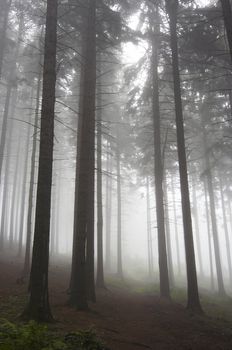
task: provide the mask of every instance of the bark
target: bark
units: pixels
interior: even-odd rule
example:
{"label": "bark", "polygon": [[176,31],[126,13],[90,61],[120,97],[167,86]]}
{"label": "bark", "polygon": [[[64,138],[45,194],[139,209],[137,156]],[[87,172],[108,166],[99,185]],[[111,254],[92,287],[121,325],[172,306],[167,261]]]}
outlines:
{"label": "bark", "polygon": [[154,137],[155,167],[154,166],[155,182],[156,213],[157,219],[158,241],[159,265],[160,287],[160,293],[161,297],[170,298],[170,291],[168,271],[168,264],[166,247],[165,226],[164,204],[163,183],[163,169],[161,149],[161,134],[160,118],[159,95],[158,65],[159,59],[158,55],[159,45],[159,19],[157,13],[158,9],[156,8],[156,14],[155,18],[156,24],[156,29],[153,34],[152,49],[152,85],[153,89],[152,106]]}
{"label": "bark", "polygon": [[117,186],[117,273],[118,277],[122,279],[123,278],[122,259],[122,222],[121,193],[121,158],[119,142],[119,133],[117,129],[117,139],[116,158]]}
{"label": "bark", "polygon": [[221,4],[222,8],[224,22],[228,41],[230,54],[231,62],[232,64],[232,12],[230,0],[221,0]]}
{"label": "bark", "polygon": [[12,0],[2,0],[1,5],[3,21],[3,23],[2,27],[0,31],[0,80],[2,77],[2,70],[4,57],[6,41],[6,37],[8,24],[9,14],[12,2]]}
{"label": "bark", "polygon": [[181,193],[182,211],[184,231],[185,246],[188,290],[188,298],[187,307],[193,311],[201,313],[202,311],[199,298],[198,285],[195,258],[193,238],[192,223],[190,202],[186,154],[184,128],[182,102],[179,68],[178,46],[177,31],[177,20],[178,0],[166,1],[166,8],[169,18],[171,40],[172,62],[174,89],[175,108],[177,135],[177,142],[179,166]]}
{"label": "bark", "polygon": [[205,204],[206,216],[207,228],[208,238],[209,256],[210,270],[210,274],[211,288],[213,292],[215,290],[214,275],[213,262],[213,258],[212,251],[213,251],[211,239],[211,230],[209,214],[209,207],[207,193],[207,184],[205,180],[204,181],[204,188]]}
{"label": "bark", "polygon": [[42,71],[40,61],[39,64],[39,74],[37,82],[36,100],[35,113],[33,133],[33,137],[31,157],[30,172],[30,179],[28,197],[28,209],[26,221],[26,243],[24,260],[24,264],[22,274],[22,279],[27,278],[30,271],[31,250],[31,246],[33,226],[33,200],[34,190],[36,179],[36,159],[37,141],[37,137],[39,125],[40,98],[41,91],[41,87]]}
{"label": "bark", "polygon": [[195,233],[197,249],[199,265],[200,269],[200,273],[202,276],[204,275],[202,259],[202,255],[200,238],[199,219],[197,202],[196,191],[196,183],[193,179],[192,184],[192,193],[193,207],[194,215],[195,229]]}
{"label": "bark", "polygon": [[107,154],[106,185],[106,192],[105,213],[105,236],[106,234],[105,241],[105,269],[108,274],[111,270],[111,224],[112,194],[112,161],[110,145],[109,140],[107,143]]}
{"label": "bark", "polygon": [[[31,129],[30,125],[32,121],[32,117],[30,115],[29,121],[29,125],[27,129],[26,139],[25,148],[25,156],[23,168],[22,185],[22,190],[20,203],[19,208],[19,239],[18,252],[18,256],[21,257],[22,255],[23,242],[24,226],[25,211],[26,205],[26,199],[25,201],[26,195],[27,180],[28,168],[29,152],[30,152],[29,148],[30,144],[30,133]],[[33,101],[33,91],[34,89],[32,87],[32,96],[31,100]],[[32,109],[32,105],[31,103],[31,107]]]}
{"label": "bark", "polygon": [[148,255],[148,265],[149,277],[152,278],[154,272],[153,255],[153,248],[152,235],[151,224],[151,220],[150,209],[151,211],[150,204],[150,193],[149,178],[147,175],[146,180],[146,197],[147,209],[146,207],[147,215],[147,237]]}
{"label": "bark", "polygon": [[35,226],[31,273],[30,276],[30,294],[29,303],[24,312],[23,317],[29,319],[33,319],[40,322],[53,320],[50,308],[48,288],[49,241],[50,229],[51,194],[52,182],[53,149],[54,129],[54,121],[56,74],[57,18],[58,0],[47,0],[47,8],[46,23],[44,56],[42,100],[41,119],[40,147],[39,154],[39,165],[35,220]]}
{"label": "bark", "polygon": [[207,184],[207,188],[209,196],[210,212],[212,227],[212,231],[214,244],[214,248],[216,267],[218,290],[219,295],[224,296],[226,295],[225,291],[223,279],[221,260],[218,233],[216,214],[215,200],[214,193],[212,176],[210,164],[209,157],[207,150],[207,137],[206,133],[205,126],[202,119],[203,137],[203,147],[205,158],[205,166],[206,168],[205,173]]}
{"label": "bark", "polygon": [[[103,263],[103,217],[102,196],[102,92],[101,85],[102,81],[101,76],[102,72],[101,68],[101,64],[99,64],[99,74],[97,94],[97,267],[96,286],[99,288],[105,288],[104,276]],[[101,60],[101,55],[98,59]]]}
{"label": "bark", "polygon": [[177,262],[178,274],[181,275],[181,268],[180,253],[180,249],[179,236],[177,220],[176,202],[175,193],[173,177],[172,175],[171,182],[172,196],[173,206],[174,222],[175,234],[176,250],[177,258]]}
{"label": "bark", "polygon": [[172,254],[171,235],[170,225],[169,210],[168,190],[167,177],[167,172],[165,172],[164,177],[164,197],[165,205],[164,203],[165,211],[165,222],[167,247],[168,266],[169,276],[169,280],[170,286],[174,286],[174,275],[173,258]]}
{"label": "bark", "polygon": [[232,263],[231,256],[230,243],[228,227],[227,223],[226,210],[225,200],[224,196],[222,183],[221,178],[222,174],[219,174],[219,187],[221,200],[223,219],[223,224],[225,236],[226,246],[227,259],[229,276],[230,286],[232,283]]}
{"label": "bark", "polygon": [[88,309],[87,296],[91,288],[91,295],[94,291],[93,275],[94,251],[94,170],[95,166],[94,162],[95,140],[95,101],[96,79],[96,30],[95,26],[96,16],[96,0],[88,1],[88,13],[86,37],[86,48],[84,54],[84,64],[82,97],[81,126],[79,148],[79,168],[76,181],[77,186],[76,191],[75,220],[73,250],[72,275],[70,285],[70,304],[81,310]]}

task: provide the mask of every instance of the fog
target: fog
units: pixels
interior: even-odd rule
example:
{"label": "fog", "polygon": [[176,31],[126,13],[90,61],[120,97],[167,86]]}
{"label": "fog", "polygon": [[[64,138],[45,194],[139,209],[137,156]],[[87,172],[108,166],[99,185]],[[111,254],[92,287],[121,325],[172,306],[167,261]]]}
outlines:
{"label": "fog", "polygon": [[[167,1],[50,0],[44,1],[0,0],[0,214],[1,286],[2,308],[6,309],[6,294],[23,300],[17,312],[24,321],[51,322],[58,316],[65,330],[75,331],[65,323],[75,309],[84,317],[77,326],[86,329],[96,323],[97,333],[106,326],[109,314],[115,334],[121,334],[114,322],[124,323],[123,308],[138,306],[142,308],[132,319],[146,314],[143,305],[160,308],[162,315],[168,315],[165,321],[174,323],[175,307],[182,307],[183,317],[177,327],[179,331],[186,315],[218,317],[232,300],[232,233],[231,140],[232,94],[231,81],[232,53],[232,20],[231,1],[196,0],[192,1]],[[137,339],[136,330],[128,330],[134,340],[129,344],[136,344],[155,349],[155,339],[146,344],[146,331]],[[205,340],[198,340],[194,349],[201,349],[204,341],[209,349],[214,349],[214,339],[207,336],[208,322],[204,329]],[[200,335],[195,318],[189,324],[189,345],[192,337]],[[179,332],[169,349],[182,349]],[[221,349],[230,349],[231,335],[228,340],[218,339]],[[106,335],[112,349],[130,349],[119,345]],[[111,308],[116,305],[122,314],[114,317]],[[2,318],[12,321],[12,310]],[[160,343],[156,349],[163,349],[165,334]],[[153,320],[145,329],[152,329]],[[103,322],[102,326],[99,316],[102,311]],[[71,350],[66,343],[62,349]]]}

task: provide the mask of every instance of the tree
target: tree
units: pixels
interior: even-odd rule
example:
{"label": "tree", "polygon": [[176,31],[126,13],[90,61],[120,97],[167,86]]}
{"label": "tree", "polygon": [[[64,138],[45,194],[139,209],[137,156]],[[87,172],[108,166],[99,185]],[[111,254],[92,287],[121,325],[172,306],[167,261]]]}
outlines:
{"label": "tree", "polygon": [[187,308],[195,312],[201,313],[202,311],[199,298],[197,276],[194,250],[193,235],[190,203],[188,179],[186,154],[185,147],[184,125],[183,120],[182,101],[179,68],[178,46],[177,31],[177,22],[178,0],[166,0],[166,9],[169,19],[171,41],[172,63],[174,87],[175,110],[176,118],[177,138],[177,142],[179,166],[181,193],[182,209],[184,232],[187,273],[188,291],[188,297]]}
{"label": "tree", "polygon": [[48,280],[49,248],[50,220],[52,175],[53,155],[54,121],[56,74],[56,58],[57,36],[57,24],[58,0],[47,0],[46,26],[45,37],[42,97],[41,124],[39,158],[39,163],[38,182],[36,203],[35,224],[34,241],[33,245],[32,264],[30,276],[30,295],[29,302],[22,316],[27,319],[33,319],[37,321],[52,321],[52,316],[49,303]]}

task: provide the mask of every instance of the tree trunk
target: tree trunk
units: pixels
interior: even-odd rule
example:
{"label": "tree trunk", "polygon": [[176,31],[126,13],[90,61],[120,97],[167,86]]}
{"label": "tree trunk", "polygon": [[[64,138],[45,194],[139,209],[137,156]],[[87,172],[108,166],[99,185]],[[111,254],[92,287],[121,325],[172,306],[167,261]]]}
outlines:
{"label": "tree trunk", "polygon": [[231,62],[232,64],[232,12],[231,7],[230,0],[221,0],[221,4],[222,8],[224,22],[227,35],[227,39],[228,41],[230,54]]}
{"label": "tree trunk", "polygon": [[12,0],[2,0],[1,4],[2,12],[2,27],[0,31],[0,80],[2,76],[2,71],[3,63],[5,48],[6,40],[6,36],[8,24],[9,15],[10,9],[12,2]]}
{"label": "tree trunk", "polygon": [[155,179],[155,186],[156,208],[158,239],[159,266],[160,284],[160,293],[161,297],[170,298],[170,292],[168,270],[168,266],[166,246],[165,227],[164,205],[163,182],[163,168],[161,150],[161,136],[159,99],[159,91],[158,64],[159,60],[158,56],[159,44],[159,21],[158,10],[156,6],[155,13],[156,11],[155,22],[156,20],[155,26],[156,28],[153,34],[152,49],[152,85],[153,89],[152,106],[154,137],[155,169],[154,167]]}
{"label": "tree trunk", "polygon": [[109,140],[107,143],[107,150],[106,148],[107,155],[107,159],[106,180],[106,191],[105,212],[105,269],[107,273],[110,273],[111,269],[111,216],[112,198],[112,194],[111,196],[112,190],[112,161],[110,145]]}
{"label": "tree trunk", "polygon": [[191,212],[188,181],[187,164],[185,142],[183,117],[181,89],[180,81],[178,49],[177,28],[177,20],[178,0],[170,1],[172,2],[166,0],[166,7],[169,18],[171,40],[172,62],[174,86],[175,112],[176,116],[177,142],[179,166],[181,192],[182,210],[184,231],[186,262],[187,271],[188,293],[188,298],[187,307],[193,311],[198,312],[202,312],[199,297],[194,248],[192,226]]}
{"label": "tree trunk", "polygon": [[52,316],[49,303],[48,281],[49,246],[50,224],[51,196],[52,180],[53,153],[55,96],[56,76],[56,54],[57,32],[57,20],[58,0],[47,0],[46,30],[45,35],[44,63],[43,72],[43,86],[42,99],[41,122],[39,162],[38,182],[37,191],[35,222],[35,228],[31,270],[30,279],[30,296],[29,303],[24,312],[23,317],[29,319],[33,319],[37,321],[52,321]]}
{"label": "tree trunk", "polygon": [[117,130],[116,161],[117,181],[117,273],[118,277],[122,279],[123,278],[122,259],[122,222],[121,193],[121,160],[120,162],[121,156],[120,152],[119,139],[119,134],[118,130]]}
{"label": "tree trunk", "polygon": [[150,209],[151,211],[150,204],[150,193],[149,178],[147,175],[146,180],[146,197],[147,209],[146,207],[147,215],[147,238],[148,256],[148,265],[149,277],[152,278],[154,272],[153,255],[153,248],[152,235],[151,224],[151,220]]}
{"label": "tree trunk", "polygon": [[173,179],[173,177],[172,175],[171,182],[172,193],[173,209],[174,220],[175,236],[176,247],[177,261],[178,274],[180,277],[181,273],[181,268],[180,251],[179,234],[178,230],[177,217],[176,204],[175,191]]}
{"label": "tree trunk", "polygon": [[219,188],[221,200],[222,209],[223,219],[223,225],[225,234],[226,248],[227,256],[228,268],[230,285],[232,285],[232,264],[231,255],[230,242],[228,228],[226,214],[226,209],[224,196],[222,183],[221,178],[222,174],[219,173]]}
{"label": "tree trunk", "polygon": [[93,274],[94,250],[94,170],[95,166],[94,162],[95,140],[95,101],[96,79],[96,30],[95,26],[96,16],[96,0],[92,0],[88,2],[88,15],[86,37],[86,47],[84,54],[84,63],[82,98],[81,125],[79,148],[79,165],[78,178],[76,182],[77,187],[76,192],[77,197],[75,208],[75,219],[73,251],[72,276],[70,286],[70,304],[74,306],[79,310],[85,310],[88,308],[87,299],[87,291],[94,292]]}
{"label": "tree trunk", "polygon": [[213,292],[215,289],[214,278],[213,259],[212,251],[211,232],[210,224],[209,211],[208,203],[207,190],[207,185],[205,179],[204,180],[204,190],[205,202],[206,218],[207,226],[208,238],[209,256],[210,270],[210,274],[211,288]]}
{"label": "tree trunk", "polygon": [[196,191],[196,181],[193,180],[192,183],[192,191],[193,209],[194,215],[195,229],[195,233],[197,249],[199,265],[200,269],[200,275],[203,276],[204,276],[203,266],[202,259],[201,243],[200,238],[199,219],[197,202]]}
{"label": "tree trunk", "polygon": [[217,224],[216,214],[215,203],[214,192],[213,185],[212,176],[209,159],[207,148],[207,137],[206,133],[205,126],[202,118],[203,138],[203,144],[205,160],[205,166],[206,168],[205,173],[207,184],[207,188],[209,196],[209,200],[211,217],[212,229],[214,244],[215,259],[217,276],[218,288],[219,295],[224,296],[226,295],[224,286],[222,270],[220,253],[219,242]]}
{"label": "tree trunk", "polygon": [[39,124],[39,120],[40,100],[41,89],[42,71],[40,61],[39,64],[39,74],[37,84],[36,98],[35,115],[33,133],[33,137],[31,157],[30,172],[30,179],[28,197],[28,209],[26,223],[26,245],[25,250],[24,265],[22,273],[22,278],[25,279],[29,275],[30,269],[31,244],[32,239],[33,223],[33,200],[34,190],[36,179],[36,160],[37,140]]}

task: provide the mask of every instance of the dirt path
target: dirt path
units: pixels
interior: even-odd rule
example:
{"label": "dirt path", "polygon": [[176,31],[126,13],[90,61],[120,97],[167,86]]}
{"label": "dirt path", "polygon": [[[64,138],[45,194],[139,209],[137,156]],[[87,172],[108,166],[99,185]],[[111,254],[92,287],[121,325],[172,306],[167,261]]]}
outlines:
{"label": "dirt path", "polygon": [[[114,287],[111,287],[106,291],[97,292],[97,304],[91,304],[89,312],[78,312],[66,306],[67,298],[66,290],[68,283],[68,270],[56,266],[51,269],[50,293],[53,312],[58,322],[55,326],[60,332],[73,331],[80,329],[88,329],[92,327],[112,350],[140,350],[144,349],[161,350],[215,350],[232,350],[232,335],[231,326],[228,322],[220,323],[205,317],[194,317],[187,312],[184,307],[178,304],[161,300],[157,297],[135,293]],[[24,296],[26,288],[15,283],[20,271],[20,264],[9,264],[5,265],[1,263],[0,274],[0,310],[3,315],[7,306],[7,299],[10,295],[11,306],[15,305],[16,309],[23,306],[17,301]],[[10,315],[14,316],[15,310]]]}

